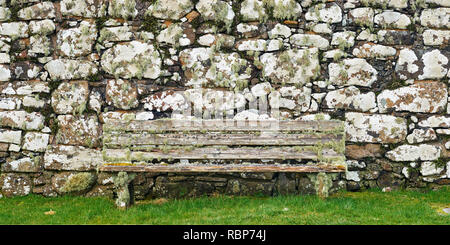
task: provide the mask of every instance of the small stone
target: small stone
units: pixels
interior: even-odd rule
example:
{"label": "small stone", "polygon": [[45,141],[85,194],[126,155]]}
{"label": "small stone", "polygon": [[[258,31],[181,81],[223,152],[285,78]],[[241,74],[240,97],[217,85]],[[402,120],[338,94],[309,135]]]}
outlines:
{"label": "small stone", "polygon": [[34,132],[27,132],[24,137],[24,143],[22,148],[25,150],[33,151],[38,152],[45,152],[49,141],[49,134],[46,134]]}
{"label": "small stone", "polygon": [[437,166],[434,162],[422,162],[420,169],[421,174],[424,176],[437,175],[441,173],[444,169],[445,168]]}
{"label": "small stone", "polygon": [[52,80],[63,80],[80,79],[87,78],[92,75],[96,74],[98,71],[97,66],[93,62],[81,60],[58,59],[54,59],[47,63],[44,67],[49,73]]}
{"label": "small stone", "polygon": [[43,2],[24,8],[19,11],[18,10],[17,16],[21,19],[27,20],[36,19],[47,19],[54,18],[56,17],[56,13],[55,8],[52,2],[48,1],[47,2]]}
{"label": "small stone", "polygon": [[6,197],[21,196],[25,196],[29,194],[30,194],[32,185],[30,177],[22,174],[8,173],[9,174],[4,174],[0,175],[0,185],[2,194],[6,196]]}
{"label": "small stone", "polygon": [[353,50],[352,54],[357,57],[360,58],[369,58],[384,59],[388,57],[395,56],[397,51],[394,48],[387,46],[382,45],[365,43],[365,44],[354,49]]}
{"label": "small stone", "polygon": [[423,37],[424,45],[434,46],[445,45],[449,43],[450,39],[450,30],[425,30],[423,33]]}
{"label": "small stone", "polygon": [[414,129],[412,133],[407,136],[407,140],[409,144],[421,143],[422,142],[435,140],[437,138],[436,134],[434,130],[430,128],[426,129]]}
{"label": "small stone", "polygon": [[138,13],[138,11],[136,8],[136,1],[134,0],[111,0],[110,2],[109,0],[108,12],[110,16],[118,18],[128,19],[132,19],[136,17]]}
{"label": "small stone", "polygon": [[432,28],[450,28],[450,8],[434,8],[430,9],[424,9],[421,14],[420,17],[420,21],[422,26],[424,26]]}
{"label": "small stone", "polygon": [[41,130],[44,126],[44,117],[42,114],[35,112],[29,113],[25,111],[0,111],[0,125],[14,128],[18,128],[26,130]]}
{"label": "small stone", "polygon": [[371,87],[372,83],[376,81],[377,77],[377,72],[365,59],[357,58],[351,59],[344,59],[342,64],[334,63],[330,63],[328,67],[329,71],[330,81],[332,84],[341,85],[354,85]]}
{"label": "small stone", "polygon": [[354,159],[374,158],[381,157],[382,153],[381,145],[377,144],[365,144],[363,145],[346,145],[346,149],[345,154],[347,158]]}
{"label": "small stone", "polygon": [[58,87],[52,94],[52,101],[51,99],[52,106],[55,112],[59,114],[69,114],[73,113],[81,115],[84,111],[88,100],[89,90],[87,81],[73,81],[71,82],[65,82],[61,83]]}
{"label": "small stone", "polygon": [[136,86],[127,80],[118,79],[116,80],[108,80],[106,88],[106,101],[109,105],[113,105],[118,108],[126,110],[137,107],[139,103],[137,96],[137,90]]}
{"label": "small stone", "polygon": [[325,4],[318,4],[313,7],[309,8],[305,15],[305,19],[309,21],[317,21],[329,23],[338,23],[342,21],[342,11],[340,7],[335,3],[332,3],[332,4],[328,6]]}
{"label": "small stone", "polygon": [[44,158],[44,168],[47,170],[55,170],[82,171],[95,170],[104,162],[101,150],[91,149],[80,146],[58,145],[52,145],[45,153]]}
{"label": "small stone", "polygon": [[375,24],[377,24],[383,27],[384,29],[389,28],[407,29],[407,27],[411,24],[411,20],[410,19],[407,15],[399,13],[400,12],[390,11],[385,11],[380,14],[375,15],[374,20]]}
{"label": "small stone", "polygon": [[0,129],[0,142],[6,143],[19,144],[21,143],[21,135],[22,131],[19,130],[19,131],[12,130]]}
{"label": "small stone", "polygon": [[[311,79],[316,77],[320,71],[318,56],[318,48],[309,48],[311,49],[294,50],[290,49],[277,54],[273,53],[266,53],[260,56],[260,60],[263,66],[263,76],[271,79],[273,83],[302,84],[306,84]],[[304,62],[303,60],[308,60],[308,62]]]}

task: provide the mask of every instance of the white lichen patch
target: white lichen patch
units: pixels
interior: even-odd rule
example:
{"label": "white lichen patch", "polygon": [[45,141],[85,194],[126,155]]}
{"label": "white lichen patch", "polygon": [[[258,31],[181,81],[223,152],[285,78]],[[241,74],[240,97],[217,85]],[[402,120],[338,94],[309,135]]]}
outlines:
{"label": "white lichen patch", "polygon": [[286,38],[290,37],[292,33],[290,28],[288,26],[278,23],[268,32],[269,39],[270,37],[271,39],[280,37],[282,38]]}
{"label": "white lichen patch", "polygon": [[8,36],[12,38],[24,38],[28,37],[28,24],[24,22],[5,22],[0,24],[0,35],[3,35]]}
{"label": "white lichen patch", "polygon": [[47,35],[52,33],[55,31],[56,27],[53,21],[48,19],[44,20],[34,21],[30,21],[29,26],[29,30],[31,34],[36,34]]}
{"label": "white lichen patch", "polygon": [[345,48],[349,48],[354,46],[356,33],[351,31],[345,31],[343,32],[339,32],[333,33],[331,44],[331,45],[340,47],[339,48],[339,49],[344,50]]}
{"label": "white lichen patch", "polygon": [[348,87],[328,92],[324,99],[324,104],[326,108],[330,108],[353,109],[359,111],[365,112],[371,110],[376,107],[375,94],[371,92],[365,94],[361,94],[359,89],[353,86]]}
{"label": "white lichen patch", "polygon": [[63,16],[77,16],[89,18],[98,17],[102,17],[105,13],[104,14],[105,11],[101,9],[105,7],[105,3],[98,3],[94,0],[62,0],[60,3],[61,8],[61,12]]}
{"label": "white lichen patch", "polygon": [[204,19],[215,21],[224,24],[228,33],[231,29],[231,25],[232,25],[235,14],[230,4],[224,1],[218,0],[201,0],[196,4],[196,8]]}
{"label": "white lichen patch", "polygon": [[247,21],[251,21],[264,20],[268,18],[268,16],[265,10],[264,6],[264,2],[261,0],[243,0],[241,4],[240,13],[243,19]]}
{"label": "white lichen patch", "polygon": [[356,8],[349,11],[349,17],[355,24],[363,26],[372,26],[373,24],[374,14],[374,10],[371,8],[367,7],[364,7],[360,8]]}
{"label": "white lichen patch", "polygon": [[433,162],[432,162],[426,161],[428,162],[422,162],[420,168],[420,173],[424,176],[437,175],[441,173],[444,169],[444,167],[438,166]]}
{"label": "white lichen patch", "polygon": [[435,49],[431,51],[424,54],[421,59],[424,65],[422,74],[421,74],[417,77],[421,80],[428,79],[439,79],[445,77],[447,73],[449,60],[444,54],[442,54],[440,50]]}
{"label": "white lichen patch", "polygon": [[450,126],[450,117],[443,116],[437,115],[433,115],[435,116],[431,116],[424,120],[421,120],[418,124],[419,126],[424,127],[430,127],[434,128],[439,127],[449,128]]}
{"label": "white lichen patch", "polygon": [[159,112],[164,111],[170,110],[175,111],[180,111],[187,108],[188,106],[187,102],[182,93],[169,90],[151,95],[141,100],[141,103],[144,103],[144,108],[148,110],[155,110]]}
{"label": "white lichen patch", "polygon": [[56,136],[56,143],[62,144],[73,145],[77,145],[86,146],[90,148],[98,146],[100,142],[101,127],[96,116],[84,116],[62,115],[57,116],[58,126],[58,132]]}
{"label": "white lichen patch", "polygon": [[388,28],[407,29],[411,22],[410,18],[406,15],[398,12],[392,11],[385,11],[380,14],[375,15],[374,20],[375,23],[385,29]]}

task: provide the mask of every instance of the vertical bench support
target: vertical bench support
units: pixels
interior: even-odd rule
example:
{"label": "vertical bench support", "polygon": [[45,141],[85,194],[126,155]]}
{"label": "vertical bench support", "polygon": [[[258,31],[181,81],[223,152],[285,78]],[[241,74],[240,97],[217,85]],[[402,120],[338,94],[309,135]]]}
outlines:
{"label": "vertical bench support", "polygon": [[117,198],[115,203],[117,207],[125,209],[131,205],[131,196],[130,194],[129,185],[134,178],[135,178],[135,174],[132,174],[128,175],[127,172],[119,172],[117,176],[115,176],[113,180],[117,195]]}

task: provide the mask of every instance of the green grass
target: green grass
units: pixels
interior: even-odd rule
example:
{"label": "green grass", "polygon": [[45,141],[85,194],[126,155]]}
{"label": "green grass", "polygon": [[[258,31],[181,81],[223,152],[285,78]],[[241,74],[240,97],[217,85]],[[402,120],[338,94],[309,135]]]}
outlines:
{"label": "green grass", "polygon": [[[0,224],[187,224],[254,224],[258,225],[267,224],[304,224],[308,225],[355,224],[450,224],[450,215],[439,214],[439,210],[446,207],[450,207],[450,188],[443,188],[436,191],[419,192],[415,191],[396,191],[384,193],[379,190],[372,190],[357,193],[343,192],[335,194],[324,200],[314,196],[287,196],[260,198],[262,197],[232,197],[228,196],[206,197],[188,200],[170,200],[166,202],[145,201],[138,203],[127,210],[116,209],[112,200],[103,198],[63,197],[46,198],[34,195],[24,197],[0,198]],[[53,209],[54,215],[48,215],[44,213]]]}

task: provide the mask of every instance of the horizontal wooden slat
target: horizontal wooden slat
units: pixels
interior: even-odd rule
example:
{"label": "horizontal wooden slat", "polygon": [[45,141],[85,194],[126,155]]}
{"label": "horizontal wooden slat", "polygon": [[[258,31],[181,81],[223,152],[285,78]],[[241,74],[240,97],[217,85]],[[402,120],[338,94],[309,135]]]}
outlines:
{"label": "horizontal wooden slat", "polygon": [[120,148],[129,146],[162,145],[247,145],[314,145],[320,143],[336,142],[342,139],[344,135],[328,134],[268,134],[264,133],[259,135],[253,134],[222,134],[218,133],[196,134],[171,133],[161,134],[150,134],[143,132],[145,133],[125,133],[105,135],[104,138],[104,145],[108,148]]}
{"label": "horizontal wooden slat", "polygon": [[118,172],[122,171],[127,172],[307,172],[311,173],[316,172],[345,172],[345,166],[321,165],[285,165],[277,164],[279,165],[271,164],[256,164],[252,165],[242,164],[206,165],[193,165],[181,164],[163,165],[159,164],[149,165],[112,165],[104,165],[100,167],[100,171]]}
{"label": "horizontal wooden slat", "polygon": [[318,156],[316,150],[311,147],[281,147],[259,148],[250,148],[246,147],[232,148],[202,147],[190,149],[179,148],[162,150],[148,149],[152,151],[131,151],[128,149],[105,149],[103,153],[105,162],[141,161],[147,161],[155,159],[172,159],[221,160],[237,160],[241,159],[243,160],[258,159],[265,160],[280,159],[284,160],[291,159],[299,160],[304,159],[318,160],[319,158],[328,159],[343,157],[343,154],[337,154],[334,150],[326,148],[322,150],[322,156]]}
{"label": "horizontal wooden slat", "polygon": [[142,132],[146,131],[152,133],[157,133],[170,131],[181,132],[188,132],[197,131],[201,132],[224,131],[230,132],[235,131],[245,132],[246,131],[329,131],[343,131],[342,122],[334,120],[312,121],[302,121],[288,120],[284,121],[270,120],[255,121],[233,120],[188,120],[166,119],[157,119],[159,120],[143,121],[135,121],[125,122],[118,120],[110,120],[102,127],[105,132],[117,131],[120,132]]}

